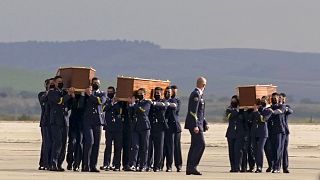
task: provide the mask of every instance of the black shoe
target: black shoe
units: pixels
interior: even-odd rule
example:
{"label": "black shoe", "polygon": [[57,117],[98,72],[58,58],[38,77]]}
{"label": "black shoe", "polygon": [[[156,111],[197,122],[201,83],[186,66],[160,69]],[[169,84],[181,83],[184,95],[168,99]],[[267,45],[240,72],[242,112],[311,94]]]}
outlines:
{"label": "black shoe", "polygon": [[110,166],[101,166],[100,169],[101,170],[107,171],[112,170]]}
{"label": "black shoe", "polygon": [[41,166],[37,169],[40,170],[46,170],[46,168]]}
{"label": "black shoe", "polygon": [[136,168],[133,166],[129,167],[127,167],[123,170],[126,171],[136,171]]}
{"label": "black shoe", "polygon": [[79,167],[74,167],[73,170],[75,172],[79,172],[80,171]]}
{"label": "black shoe", "polygon": [[243,169],[239,171],[242,173],[247,172],[247,170]]}
{"label": "black shoe", "polygon": [[89,168],[82,168],[81,172],[89,172]]}
{"label": "black shoe", "polygon": [[196,170],[194,171],[186,171],[186,175],[202,175],[202,173]]}
{"label": "black shoe", "polygon": [[66,170],[64,168],[60,167],[58,167],[58,171],[60,172],[64,172]]}
{"label": "black shoe", "polygon": [[268,167],[266,170],[266,172],[271,172],[271,167]]}
{"label": "black shoe", "polygon": [[153,171],[156,172],[160,172],[160,169],[158,168],[154,168]]}
{"label": "black shoe", "polygon": [[177,172],[181,172],[182,171],[181,168],[177,168]]}
{"label": "black shoe", "polygon": [[172,168],[167,168],[166,172],[172,172]]}
{"label": "black shoe", "polygon": [[67,170],[72,170],[72,164],[68,164],[67,166]]}
{"label": "black shoe", "polygon": [[261,170],[263,169],[259,168],[254,172],[257,173],[261,173],[263,171]]}
{"label": "black shoe", "polygon": [[90,172],[101,172],[96,168],[92,168],[91,167]]}
{"label": "black shoe", "polygon": [[278,170],[273,170],[272,173],[280,173],[280,171]]}
{"label": "black shoe", "polygon": [[113,171],[120,171],[120,168],[115,167],[114,169],[113,167]]}
{"label": "black shoe", "polygon": [[237,170],[231,170],[228,172],[233,173],[237,173],[241,171]]}
{"label": "black shoe", "polygon": [[149,171],[145,168],[139,168],[139,172],[147,172]]}
{"label": "black shoe", "polygon": [[254,172],[254,170],[250,168],[250,169],[246,171],[248,172]]}
{"label": "black shoe", "polygon": [[290,173],[288,169],[284,169],[283,172],[284,173]]}

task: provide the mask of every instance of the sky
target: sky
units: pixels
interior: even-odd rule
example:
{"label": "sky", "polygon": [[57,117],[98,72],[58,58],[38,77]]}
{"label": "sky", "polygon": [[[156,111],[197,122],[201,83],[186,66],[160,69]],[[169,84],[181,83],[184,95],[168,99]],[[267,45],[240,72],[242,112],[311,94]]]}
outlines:
{"label": "sky", "polygon": [[191,0],[89,0],[0,0],[0,42],[11,42],[35,40],[40,41],[62,41],[95,39],[96,40],[113,40],[118,39],[151,41],[159,45],[163,48],[186,49],[221,48],[252,48],[282,50],[301,52],[320,52],[320,0],[314,0]]}

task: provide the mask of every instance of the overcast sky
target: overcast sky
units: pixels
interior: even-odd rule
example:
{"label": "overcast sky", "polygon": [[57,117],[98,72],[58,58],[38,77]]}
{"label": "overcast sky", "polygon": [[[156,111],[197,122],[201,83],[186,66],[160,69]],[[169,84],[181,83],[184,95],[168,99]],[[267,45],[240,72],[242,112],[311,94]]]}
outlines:
{"label": "overcast sky", "polygon": [[192,1],[184,0],[107,0],[103,1],[87,0],[0,0],[0,42],[5,42],[35,40],[52,41],[82,40],[93,39],[99,40],[120,39],[152,41],[164,48],[187,48],[191,49],[210,48],[257,48],[286,50],[304,52],[320,52],[320,0],[206,0],[196,0]]}

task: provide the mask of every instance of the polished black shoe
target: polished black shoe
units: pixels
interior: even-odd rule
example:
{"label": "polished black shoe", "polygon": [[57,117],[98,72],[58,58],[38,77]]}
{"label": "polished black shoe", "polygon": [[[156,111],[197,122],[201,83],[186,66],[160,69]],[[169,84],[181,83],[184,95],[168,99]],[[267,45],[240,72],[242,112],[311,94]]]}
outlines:
{"label": "polished black shoe", "polygon": [[101,172],[96,168],[92,168],[91,167],[90,172]]}
{"label": "polished black shoe", "polygon": [[37,169],[40,170],[46,170],[46,168],[41,166]]}
{"label": "polished black shoe", "polygon": [[60,167],[58,167],[58,171],[60,172],[64,172],[66,170],[64,168]]}
{"label": "polished black shoe", "polygon": [[79,172],[80,171],[79,167],[73,167],[73,171],[75,172]]}
{"label": "polished black shoe", "polygon": [[288,169],[284,169],[283,172],[284,173],[290,173]]}
{"label": "polished black shoe", "polygon": [[126,171],[136,171],[136,168],[133,166],[129,167],[127,167],[123,170]]}
{"label": "polished black shoe", "polygon": [[239,171],[242,173],[247,172],[247,170],[243,169]]}
{"label": "polished black shoe", "polygon": [[89,168],[84,168],[80,171],[83,172],[89,172]]}
{"label": "polished black shoe", "polygon": [[280,171],[278,170],[273,170],[272,173],[280,173]]}
{"label": "polished black shoe", "polygon": [[156,172],[160,172],[160,169],[158,168],[154,168],[153,171]]}
{"label": "polished black shoe", "polygon": [[67,166],[67,170],[72,170],[72,164],[68,164]]}
{"label": "polished black shoe", "polygon": [[114,170],[112,171],[117,171],[115,172],[120,171],[120,168],[116,167],[112,169]]}
{"label": "polished black shoe", "polygon": [[167,172],[172,172],[172,169],[171,168],[167,168],[166,171]]}
{"label": "polished black shoe", "polygon": [[139,172],[147,172],[149,171],[145,168],[139,168]]}
{"label": "polished black shoe", "polygon": [[181,168],[177,168],[177,172],[181,172],[182,171]]}
{"label": "polished black shoe", "polygon": [[262,169],[258,168],[255,172],[256,173],[262,173]]}
{"label": "polished black shoe", "polygon": [[250,169],[248,170],[246,171],[248,172],[254,172],[254,169]]}
{"label": "polished black shoe", "polygon": [[196,171],[186,171],[186,175],[202,175],[202,173],[201,172],[194,170]]}
{"label": "polished black shoe", "polygon": [[233,173],[237,173],[241,171],[237,170],[231,170],[228,172]]}
{"label": "polished black shoe", "polygon": [[266,172],[271,172],[272,168],[271,170],[271,167],[268,167],[266,170]]}

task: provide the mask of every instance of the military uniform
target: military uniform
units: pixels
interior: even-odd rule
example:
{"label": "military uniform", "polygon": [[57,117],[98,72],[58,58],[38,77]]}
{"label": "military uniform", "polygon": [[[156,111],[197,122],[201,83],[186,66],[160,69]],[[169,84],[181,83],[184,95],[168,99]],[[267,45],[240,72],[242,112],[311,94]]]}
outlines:
{"label": "military uniform", "polygon": [[38,98],[40,105],[41,109],[41,113],[40,124],[42,140],[41,147],[41,151],[39,163],[39,170],[43,170],[41,168],[49,169],[50,167],[50,155],[51,141],[49,125],[49,121],[48,117],[46,113],[46,109],[48,100],[46,91],[45,91],[38,93]]}
{"label": "military uniform", "polygon": [[68,170],[75,169],[73,170],[77,170],[80,168],[80,164],[82,160],[83,152],[83,124],[84,104],[85,96],[83,95],[77,94],[75,98],[74,98],[72,102],[71,113],[69,120],[69,129],[68,138],[67,158],[66,160],[68,164]]}
{"label": "military uniform", "polygon": [[284,138],[283,143],[283,154],[282,152],[283,158],[282,157],[283,164],[283,168],[284,172],[287,171],[288,171],[289,162],[288,157],[288,151],[289,135],[290,133],[288,123],[288,116],[293,113],[293,111],[291,107],[289,105],[285,104],[284,103],[285,108],[286,108],[284,116],[284,124],[285,132],[283,138]]}
{"label": "military uniform", "polygon": [[[280,161],[282,157],[282,139],[284,132],[285,134],[284,123],[283,125],[284,122],[283,117],[284,119],[285,106],[280,104],[275,104],[271,105],[271,108],[274,112],[270,118],[270,125],[271,125],[270,129],[271,133],[270,135],[271,145],[273,160],[273,168],[272,166],[273,172],[279,172],[280,168]],[[279,111],[276,110],[281,110]]]}
{"label": "military uniform", "polygon": [[[205,119],[205,102],[203,98],[202,93],[200,89],[196,88],[190,95],[188,105],[188,111],[185,123],[185,129],[188,129],[191,135],[191,145],[188,153],[187,164],[187,175],[190,171],[190,173],[197,172],[198,174],[197,167],[203,154],[205,147],[205,142],[204,138],[203,133],[206,129],[207,123]],[[195,127],[199,127],[199,132],[197,133],[193,132]]]}
{"label": "military uniform", "polygon": [[[104,107],[105,115],[106,125],[104,126],[106,142],[106,147],[104,153],[104,162],[103,166],[108,168],[109,167],[114,166],[115,170],[120,170],[121,162],[121,157],[123,134],[123,128],[124,118],[123,114],[125,110],[123,110],[122,102],[117,102],[113,103],[111,98],[107,98],[107,100],[105,104],[105,109]],[[112,147],[112,143],[113,141],[114,148],[114,152],[113,161],[112,165],[110,164],[111,158]]]}
{"label": "military uniform", "polygon": [[268,131],[267,122],[271,116],[273,112],[269,109],[264,107],[260,107],[257,112],[253,112],[253,123],[251,129],[251,139],[253,146],[254,150],[255,160],[257,168],[257,172],[262,172],[263,164],[264,148],[266,141],[268,137]]}
{"label": "military uniform", "polygon": [[130,112],[133,122],[132,126],[133,130],[132,135],[132,145],[131,149],[132,149],[130,156],[130,166],[133,167],[137,166],[138,158],[138,154],[139,156],[139,170],[142,171],[146,171],[147,165],[148,156],[149,142],[151,125],[148,117],[151,104],[151,101],[143,100],[141,100],[136,103],[130,107]]}
{"label": "military uniform", "polygon": [[245,131],[246,122],[245,118],[243,114],[243,111],[239,112],[239,109],[235,108],[234,108],[230,106],[230,107],[227,108],[226,113],[226,117],[228,121],[228,126],[226,134],[227,140],[228,141],[229,159],[231,168],[230,172],[238,172],[240,171],[241,161],[243,154],[244,137],[246,132]]}
{"label": "military uniform", "polygon": [[82,171],[97,171],[96,167],[98,159],[100,141],[101,137],[101,125],[105,124],[104,114],[103,113],[102,106],[105,102],[106,100],[106,96],[105,92],[99,90],[92,92],[92,95],[88,96],[86,96],[83,122],[84,134],[85,143],[84,144],[83,167]]}
{"label": "military uniform", "polygon": [[52,168],[50,169],[54,171],[59,170],[63,170],[61,166],[64,160],[65,156],[66,147],[68,131],[69,121],[68,117],[69,105],[69,101],[70,101],[72,97],[66,93],[66,92],[59,89],[53,89],[48,92],[48,100],[50,112],[49,117],[50,115],[50,124],[52,139],[51,162]]}
{"label": "military uniform", "polygon": [[166,117],[168,123],[169,129],[166,130],[165,135],[164,156],[166,160],[166,164],[168,170],[172,168],[173,160],[174,159],[177,170],[181,170],[182,166],[182,162],[181,143],[181,133],[182,131],[179,119],[179,113],[181,105],[180,99],[176,98],[171,98],[167,100],[170,104],[168,107],[166,111],[165,117]]}
{"label": "military uniform", "polygon": [[[254,166],[255,166],[254,151],[251,139],[251,130],[253,122],[253,109],[249,109],[244,111],[243,112],[244,118],[246,122],[245,125],[245,129],[244,127],[245,132],[246,132],[244,137],[243,152],[241,168],[241,172],[247,172],[245,171],[253,172]],[[249,164],[249,168],[247,171],[247,167]]]}
{"label": "military uniform", "polygon": [[165,119],[166,106],[164,102],[166,102],[163,100],[157,100],[152,102],[149,113],[149,118],[151,125],[151,132],[149,144],[149,149],[148,156],[149,154],[147,168],[152,168],[152,163],[153,165],[153,170],[155,171],[159,171],[161,167],[161,164],[163,156],[164,142],[164,138],[165,130],[168,129],[168,125]]}

